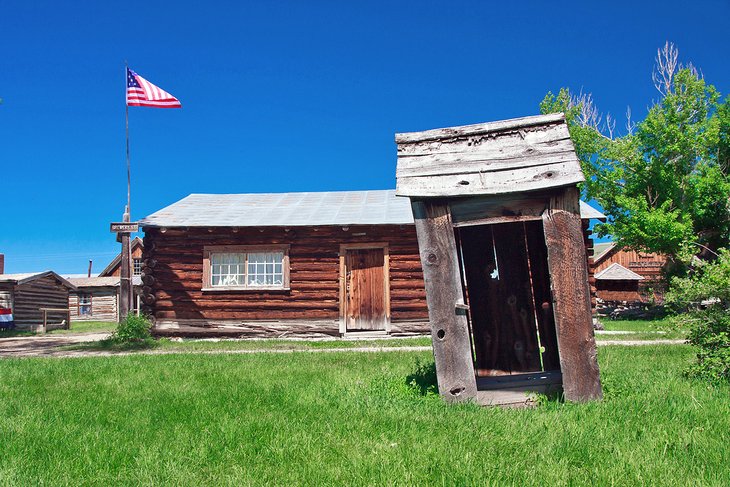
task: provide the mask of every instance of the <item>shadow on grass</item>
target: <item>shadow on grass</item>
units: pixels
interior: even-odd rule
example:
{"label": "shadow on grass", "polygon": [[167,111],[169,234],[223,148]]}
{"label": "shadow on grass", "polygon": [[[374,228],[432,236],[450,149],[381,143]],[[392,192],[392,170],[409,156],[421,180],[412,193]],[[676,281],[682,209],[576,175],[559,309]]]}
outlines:
{"label": "shadow on grass", "polygon": [[121,342],[113,339],[107,339],[94,342],[88,342],[65,346],[61,349],[72,351],[94,351],[117,352],[143,351],[158,348],[161,344],[156,340],[151,338],[145,340]]}
{"label": "shadow on grass", "polygon": [[9,329],[0,329],[0,339],[6,338],[23,337],[32,336],[37,335],[30,331],[25,330]]}
{"label": "shadow on grass", "polygon": [[438,394],[438,390],[436,370],[434,362],[427,362],[423,363],[417,360],[415,366],[415,371],[406,377],[406,384],[414,389],[421,395]]}

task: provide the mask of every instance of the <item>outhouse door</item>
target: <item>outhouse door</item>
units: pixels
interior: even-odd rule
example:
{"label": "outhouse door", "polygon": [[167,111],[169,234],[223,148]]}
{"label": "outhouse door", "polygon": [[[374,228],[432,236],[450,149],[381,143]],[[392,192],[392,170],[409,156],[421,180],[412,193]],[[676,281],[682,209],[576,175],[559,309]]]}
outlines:
{"label": "outhouse door", "polygon": [[388,320],[386,250],[382,247],[377,248],[344,248],[344,297],[342,304],[346,331],[357,331],[386,330]]}

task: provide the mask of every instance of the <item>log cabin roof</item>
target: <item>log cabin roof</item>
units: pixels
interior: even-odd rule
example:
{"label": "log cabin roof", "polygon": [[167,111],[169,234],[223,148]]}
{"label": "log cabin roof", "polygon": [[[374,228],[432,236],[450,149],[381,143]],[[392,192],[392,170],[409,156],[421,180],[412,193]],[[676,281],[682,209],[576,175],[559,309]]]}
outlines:
{"label": "log cabin roof", "polygon": [[[120,276],[98,276],[96,277],[91,277],[69,278],[68,281],[78,288],[118,287],[120,284]],[[142,286],[141,276],[133,276],[132,281],[132,286]]]}
{"label": "log cabin roof", "polygon": [[595,279],[600,280],[643,280],[643,277],[618,263],[613,263],[608,267],[595,275]]}
{"label": "log cabin roof", "polygon": [[[139,222],[142,227],[281,227],[314,226],[379,225],[413,225],[414,221],[409,198],[396,197],[396,190],[371,190],[365,191],[278,193],[254,194],[192,194],[175,203],[144,218]],[[583,219],[606,218],[603,214],[581,201],[581,215]]]}
{"label": "log cabin roof", "polygon": [[27,283],[37,279],[43,278],[47,276],[52,276],[60,283],[72,289],[76,289],[74,285],[64,278],[52,271],[45,271],[41,272],[26,273],[4,274],[0,274],[0,282],[14,284],[18,285]]}
{"label": "log cabin roof", "polygon": [[413,197],[428,197],[490,195],[540,190],[553,187],[570,186],[585,180],[563,114],[559,113],[408,133],[395,134],[398,147],[397,175],[397,195]]}
{"label": "log cabin roof", "polygon": [[182,226],[227,227],[273,226],[277,227],[300,226],[413,224],[413,219],[409,199],[395,198],[395,190],[372,190],[367,191],[317,192],[250,194],[193,194],[141,220],[140,225],[147,227],[178,227]]}

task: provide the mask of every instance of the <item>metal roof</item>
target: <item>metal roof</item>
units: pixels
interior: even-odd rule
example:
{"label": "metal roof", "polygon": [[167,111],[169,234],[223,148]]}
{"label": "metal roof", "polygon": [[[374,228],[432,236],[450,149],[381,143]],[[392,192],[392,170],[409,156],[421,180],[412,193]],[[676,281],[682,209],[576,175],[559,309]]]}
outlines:
{"label": "metal roof", "polygon": [[141,220],[140,225],[148,227],[169,227],[190,226],[221,227],[300,226],[413,224],[410,202],[407,198],[396,198],[394,190],[371,190],[365,191],[278,193],[252,194],[193,194]]}
{"label": "metal roof", "polygon": [[595,279],[600,280],[643,280],[643,277],[618,263],[613,263],[608,267],[595,275]]}
{"label": "metal roof", "polygon": [[[120,276],[99,276],[95,277],[68,278],[68,281],[78,288],[95,287],[117,287],[120,283]],[[141,276],[134,276],[132,279],[132,286],[141,286]]]}
{"label": "metal roof", "polygon": [[70,288],[75,289],[75,286],[67,280],[56,273],[52,271],[44,271],[42,272],[7,274],[0,274],[0,282],[19,284],[24,284],[31,281],[51,275],[60,283]]}
{"label": "metal roof", "polygon": [[[409,198],[397,197],[394,190],[370,190],[363,191],[279,193],[251,194],[192,194],[181,200],[140,220],[139,224],[144,227],[272,227],[366,225],[412,225],[414,221]],[[602,214],[582,201],[580,207],[582,219],[605,218]]]}

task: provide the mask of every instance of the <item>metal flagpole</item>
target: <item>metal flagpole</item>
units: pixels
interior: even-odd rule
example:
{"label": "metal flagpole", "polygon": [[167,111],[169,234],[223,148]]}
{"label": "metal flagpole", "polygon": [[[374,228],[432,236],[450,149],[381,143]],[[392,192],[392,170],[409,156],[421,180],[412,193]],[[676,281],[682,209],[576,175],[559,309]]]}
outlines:
{"label": "metal flagpole", "polygon": [[[121,236],[122,249],[121,254],[120,281],[119,314],[120,321],[124,320],[133,306],[132,302],[131,265],[130,232],[123,232]],[[127,62],[125,60],[125,113],[126,147],[127,179],[127,203],[123,217],[123,222],[130,222],[131,202],[130,152],[129,149],[129,129],[128,104],[126,99],[128,70]]]}

